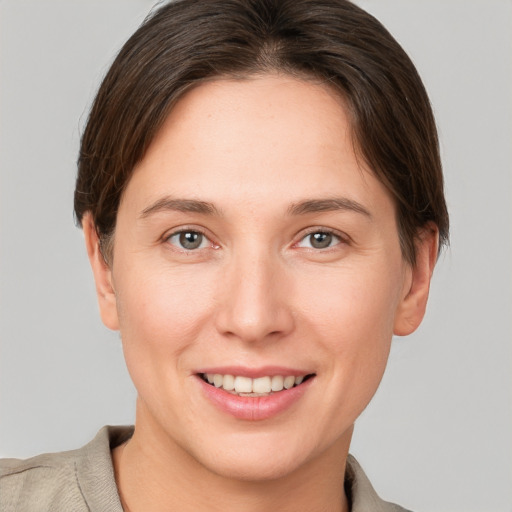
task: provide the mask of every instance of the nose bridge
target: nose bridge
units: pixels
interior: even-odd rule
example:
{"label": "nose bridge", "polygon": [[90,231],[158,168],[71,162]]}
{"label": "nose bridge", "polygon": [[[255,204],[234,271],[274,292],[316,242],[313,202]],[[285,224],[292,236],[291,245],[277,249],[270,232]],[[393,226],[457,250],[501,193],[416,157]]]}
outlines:
{"label": "nose bridge", "polygon": [[235,250],[226,267],[225,280],[221,285],[223,298],[218,315],[218,329],[225,334],[235,336],[246,341],[255,341],[262,340],[270,336],[277,337],[287,334],[293,327],[293,317],[287,300],[284,288],[284,274],[279,256],[268,247],[260,244],[248,243]]}

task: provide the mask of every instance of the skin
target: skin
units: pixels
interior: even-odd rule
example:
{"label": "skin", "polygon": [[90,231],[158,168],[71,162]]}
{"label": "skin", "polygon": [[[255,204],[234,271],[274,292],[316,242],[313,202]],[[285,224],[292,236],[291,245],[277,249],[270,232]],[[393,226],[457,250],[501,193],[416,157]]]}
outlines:
{"label": "skin", "polygon": [[[389,193],[355,154],[344,100],[325,86],[280,75],[266,75],[243,80],[219,80],[199,85],[177,103],[127,185],[118,210],[112,265],[104,263],[90,214],[83,221],[87,247],[94,274],[102,319],[109,329],[120,329],[127,366],[138,392],[136,430],[132,440],[114,451],[116,477],[124,505],[128,510],[231,510],[245,511],[282,510],[349,510],[342,483],[353,424],[375,393],[385,368],[393,333],[405,336],[417,328],[425,312],[430,280],[437,254],[437,229],[428,225],[418,238],[416,266],[408,265],[401,255],[394,205]],[[306,392],[290,408],[264,421],[243,421],[221,411],[204,397],[196,374],[199,368],[230,365],[253,367],[276,365],[300,369],[315,375]],[[205,234],[200,248],[187,251],[179,244],[179,230]],[[215,212],[179,211],[169,199],[208,202]],[[311,232],[332,234],[328,248],[313,248]],[[325,209],[325,200],[337,199],[336,205]]]}

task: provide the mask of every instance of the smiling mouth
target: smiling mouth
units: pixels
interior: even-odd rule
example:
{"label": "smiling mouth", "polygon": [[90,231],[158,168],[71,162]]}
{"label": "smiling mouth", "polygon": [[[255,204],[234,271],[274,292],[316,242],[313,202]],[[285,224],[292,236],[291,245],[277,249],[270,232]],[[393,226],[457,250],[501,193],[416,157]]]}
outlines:
{"label": "smiling mouth", "polygon": [[200,373],[199,377],[207,383],[215,387],[220,388],[229,393],[240,396],[249,397],[254,397],[269,396],[298,386],[316,375],[312,374],[293,376],[289,375],[285,376],[278,375],[253,378],[243,376],[225,375],[220,374]]}

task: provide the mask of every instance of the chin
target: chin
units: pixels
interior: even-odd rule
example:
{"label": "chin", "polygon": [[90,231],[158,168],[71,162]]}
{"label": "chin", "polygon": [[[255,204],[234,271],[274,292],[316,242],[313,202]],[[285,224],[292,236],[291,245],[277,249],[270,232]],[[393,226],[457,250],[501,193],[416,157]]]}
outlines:
{"label": "chin", "polygon": [[282,479],[292,474],[300,468],[304,462],[302,458],[291,460],[287,457],[285,459],[279,451],[275,451],[272,455],[265,454],[265,456],[252,457],[248,457],[243,454],[237,457],[225,456],[221,459],[217,458],[209,464],[206,462],[205,467],[218,476],[232,480],[247,482],[265,482]]}
{"label": "chin", "polygon": [[302,436],[298,440],[293,435],[274,435],[268,432],[255,435],[241,435],[233,434],[222,439],[214,436],[210,439],[217,439],[216,447],[204,446],[197,454],[191,453],[195,460],[210,472],[224,478],[247,482],[262,482],[282,479],[298,471],[312,460],[318,457],[321,448],[313,445],[309,446]]}

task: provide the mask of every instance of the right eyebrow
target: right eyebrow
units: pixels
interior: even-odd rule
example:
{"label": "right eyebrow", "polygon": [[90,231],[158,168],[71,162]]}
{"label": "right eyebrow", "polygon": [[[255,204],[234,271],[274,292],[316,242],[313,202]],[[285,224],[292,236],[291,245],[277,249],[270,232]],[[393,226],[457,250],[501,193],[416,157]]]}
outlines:
{"label": "right eyebrow", "polygon": [[331,198],[306,200],[290,205],[288,213],[292,215],[302,215],[319,212],[342,211],[350,211],[361,214],[371,220],[373,217],[369,210],[360,203],[351,199],[343,197],[335,197]]}
{"label": "right eyebrow", "polygon": [[170,211],[186,212],[220,216],[220,212],[212,203],[193,199],[183,199],[167,197],[164,197],[159,199],[149,206],[144,209],[139,215],[139,218],[144,219],[156,213]]}

